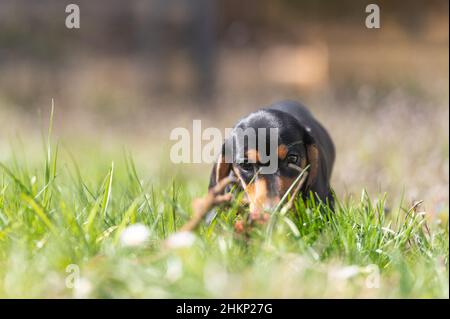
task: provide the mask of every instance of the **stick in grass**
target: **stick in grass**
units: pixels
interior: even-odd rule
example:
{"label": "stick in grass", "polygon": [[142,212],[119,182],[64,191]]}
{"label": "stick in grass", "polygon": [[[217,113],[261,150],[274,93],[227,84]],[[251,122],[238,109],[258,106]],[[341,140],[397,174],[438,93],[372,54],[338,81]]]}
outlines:
{"label": "stick in grass", "polygon": [[232,193],[223,194],[224,189],[230,184],[236,182],[235,178],[230,177],[226,177],[220,181],[215,187],[210,190],[206,196],[202,198],[198,198],[194,200],[192,205],[193,209],[193,216],[185,225],[181,227],[180,231],[192,231],[197,228],[200,223],[206,214],[215,206],[223,203],[228,202],[232,199]]}

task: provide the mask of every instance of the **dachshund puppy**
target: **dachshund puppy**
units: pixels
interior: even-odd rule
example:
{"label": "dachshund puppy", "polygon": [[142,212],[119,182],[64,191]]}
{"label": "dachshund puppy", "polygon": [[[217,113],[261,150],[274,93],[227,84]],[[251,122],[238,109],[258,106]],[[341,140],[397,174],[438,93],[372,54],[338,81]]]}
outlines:
{"label": "dachshund puppy", "polygon": [[[242,119],[236,124],[231,133],[222,146],[222,152],[212,170],[210,177],[209,189],[213,188],[219,181],[228,176],[234,177],[245,192],[251,211],[257,210],[261,211],[273,208],[290,188],[303,169],[307,168],[307,179],[298,193],[307,198],[312,191],[320,200],[333,204],[330,186],[330,178],[335,157],[335,150],[333,142],[325,129],[304,106],[297,102],[291,101],[282,101],[252,113]],[[251,143],[249,136],[242,138],[242,132],[248,132],[252,130],[257,133],[251,136],[257,140]],[[269,166],[273,166],[269,172],[261,170]],[[275,129],[276,135],[269,134]],[[263,129],[266,134],[258,134]],[[267,157],[267,149],[272,153]],[[276,148],[271,146],[275,140]]]}

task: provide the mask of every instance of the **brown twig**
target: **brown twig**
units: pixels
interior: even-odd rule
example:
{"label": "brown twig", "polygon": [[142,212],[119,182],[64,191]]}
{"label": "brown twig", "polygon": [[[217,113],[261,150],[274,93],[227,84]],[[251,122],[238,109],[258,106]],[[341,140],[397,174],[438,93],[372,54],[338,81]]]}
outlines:
{"label": "brown twig", "polygon": [[196,229],[206,214],[215,206],[223,203],[228,202],[232,199],[232,193],[222,194],[225,188],[230,184],[236,181],[233,177],[226,177],[220,181],[215,187],[211,189],[205,197],[201,198],[194,199],[192,206],[193,210],[193,215],[191,219],[179,229],[181,232],[186,231],[192,231]]}

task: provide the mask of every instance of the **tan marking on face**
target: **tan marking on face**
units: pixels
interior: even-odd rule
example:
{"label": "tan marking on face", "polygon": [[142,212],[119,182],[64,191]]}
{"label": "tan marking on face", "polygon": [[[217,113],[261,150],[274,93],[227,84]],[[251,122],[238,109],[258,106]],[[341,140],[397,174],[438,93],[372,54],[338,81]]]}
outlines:
{"label": "tan marking on face", "polygon": [[307,182],[307,187],[309,187],[314,183],[316,179],[318,174],[319,164],[319,151],[316,145],[312,144],[307,147],[307,154],[310,166],[309,172],[309,176]]}
{"label": "tan marking on face", "polygon": [[282,160],[284,160],[286,157],[288,153],[288,147],[286,145],[282,144],[278,146],[278,158]]}
{"label": "tan marking on face", "polygon": [[246,151],[247,157],[250,163],[256,163],[260,162],[260,156],[257,150],[253,149],[250,149]]}
{"label": "tan marking on face", "polygon": [[228,176],[229,172],[230,174],[231,165],[230,163],[226,163],[225,161],[225,157],[223,156],[221,156],[218,160],[217,164],[216,165],[216,181],[217,183],[222,179]]}
{"label": "tan marking on face", "polygon": [[302,157],[300,161],[300,166],[303,170],[307,165],[307,161],[306,157]]}
{"label": "tan marking on face", "polygon": [[246,189],[246,192],[250,202],[250,212],[257,211],[262,212],[266,209],[273,208],[280,200],[280,196],[271,197],[269,194],[269,187],[267,179],[263,177],[256,179],[255,183],[249,184]]}
{"label": "tan marking on face", "polygon": [[280,196],[282,197],[288,190],[294,182],[296,178],[292,178],[288,177],[280,176],[278,180],[279,182],[279,186]]}
{"label": "tan marking on face", "polygon": [[265,178],[259,178],[253,183],[248,185],[246,189],[246,192],[250,200],[250,210],[252,211],[256,209],[260,209],[265,207],[264,206],[268,201],[268,191],[267,182]]}
{"label": "tan marking on face", "polygon": [[244,190],[247,188],[247,185],[241,175],[238,169],[236,169],[233,165],[233,171],[236,175],[240,181]]}

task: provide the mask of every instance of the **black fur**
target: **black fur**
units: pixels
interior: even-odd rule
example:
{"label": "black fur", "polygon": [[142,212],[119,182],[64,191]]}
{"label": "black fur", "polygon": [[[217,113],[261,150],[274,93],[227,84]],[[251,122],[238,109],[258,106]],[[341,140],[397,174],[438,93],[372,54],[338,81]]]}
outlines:
{"label": "black fur", "polygon": [[[315,176],[307,183],[302,191],[302,195],[308,195],[310,191],[316,194],[323,201],[332,201],[330,186],[330,179],[335,158],[335,148],[330,136],[323,126],[315,119],[308,109],[298,102],[292,101],[281,101],[270,106],[256,111],[241,119],[235,126],[233,132],[238,128],[244,129],[248,128],[252,128],[256,129],[261,128],[279,128],[278,144],[288,145],[293,144],[288,150],[299,156],[299,160],[304,159],[311,165],[313,158],[312,154],[317,154],[316,163],[317,170]],[[233,169],[240,169],[237,159],[233,157],[232,164],[220,163],[220,159],[214,166],[210,178],[209,188],[215,186],[218,180],[228,175],[234,175]],[[292,178],[298,173],[280,161],[276,175]],[[242,145],[237,145],[231,142],[233,134],[224,144],[222,150],[223,155],[226,148],[230,146],[233,150],[233,154],[237,154],[248,146],[246,144]],[[246,174],[246,170],[239,170],[241,176],[247,183],[252,178],[252,174]],[[221,176],[217,176],[217,168],[219,164]],[[269,191],[276,190],[270,184]],[[268,175],[269,185],[272,179]]]}

